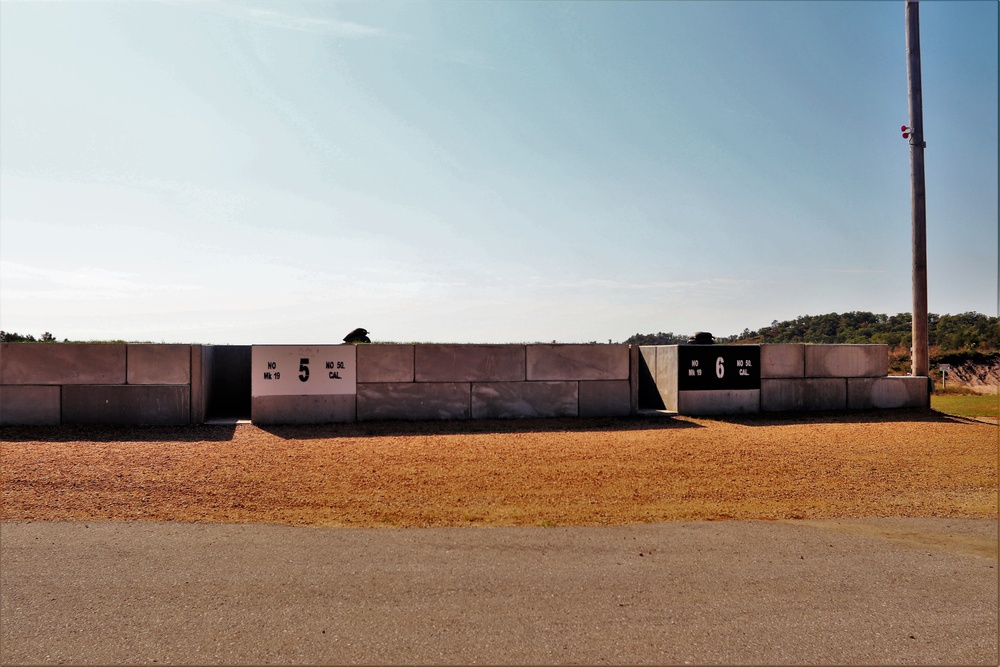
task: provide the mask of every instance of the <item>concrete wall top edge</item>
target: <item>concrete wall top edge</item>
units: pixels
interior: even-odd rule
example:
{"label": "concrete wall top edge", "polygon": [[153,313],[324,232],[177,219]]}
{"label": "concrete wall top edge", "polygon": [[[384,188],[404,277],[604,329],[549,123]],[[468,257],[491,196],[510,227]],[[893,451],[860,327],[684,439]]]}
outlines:
{"label": "concrete wall top edge", "polygon": [[845,345],[804,345],[805,359],[805,377],[885,377],[888,373],[888,345],[857,344]]}
{"label": "concrete wall top edge", "polygon": [[552,344],[550,345],[529,345],[526,349],[526,379],[530,381],[559,380],[628,380],[630,371],[630,354],[629,347],[624,345],[582,344],[563,345]]}
{"label": "concrete wall top edge", "polygon": [[416,345],[414,351],[414,379],[418,382],[516,381],[523,381],[525,377],[525,345]]}
{"label": "concrete wall top edge", "polygon": [[399,345],[366,345],[358,345],[357,354],[357,379],[358,383],[371,382],[412,382],[414,378],[414,358],[415,350],[414,345],[403,344]]}
{"label": "concrete wall top edge", "polygon": [[761,378],[805,377],[805,359],[804,344],[761,344],[760,348],[761,360]]}
{"label": "concrete wall top edge", "polygon": [[127,344],[127,384],[191,384],[191,346],[183,344]]}
{"label": "concrete wall top edge", "polygon": [[82,343],[0,343],[0,384],[16,385],[27,384],[126,384],[126,344]]}

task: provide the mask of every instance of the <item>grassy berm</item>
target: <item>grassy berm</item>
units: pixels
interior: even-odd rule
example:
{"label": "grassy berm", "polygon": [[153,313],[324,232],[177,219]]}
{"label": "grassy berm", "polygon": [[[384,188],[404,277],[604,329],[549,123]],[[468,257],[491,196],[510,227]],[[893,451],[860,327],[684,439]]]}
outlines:
{"label": "grassy berm", "polygon": [[996,421],[1000,416],[1000,394],[973,394],[953,392],[945,393],[938,393],[931,395],[931,407],[943,413],[955,416],[976,417],[982,417]]}
{"label": "grassy berm", "polygon": [[685,520],[905,517],[998,517],[998,425],[928,410],[710,419],[679,417],[585,420],[529,420],[422,423],[366,423],[309,427],[203,426],[181,427],[49,427],[0,429],[0,473],[3,520],[135,520],[262,523],[321,526],[393,527],[535,525],[605,525]]}

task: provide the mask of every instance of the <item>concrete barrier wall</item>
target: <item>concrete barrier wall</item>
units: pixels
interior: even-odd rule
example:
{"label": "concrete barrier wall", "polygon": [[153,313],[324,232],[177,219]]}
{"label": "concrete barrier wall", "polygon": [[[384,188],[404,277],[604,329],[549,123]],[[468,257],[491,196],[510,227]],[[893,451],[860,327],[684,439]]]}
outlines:
{"label": "concrete barrier wall", "polygon": [[678,346],[641,346],[639,352],[640,407],[694,415],[736,414],[757,412],[818,411],[930,407],[930,390],[927,378],[888,377],[888,345],[844,345],[768,344],[760,346],[760,391],[678,391]]}
{"label": "concrete barrier wall", "polygon": [[17,343],[0,344],[0,385],[102,385],[125,384],[127,375],[127,345],[101,344]]}
{"label": "concrete barrier wall", "polygon": [[760,346],[761,368],[761,378],[805,378],[805,345],[799,344],[764,344]]}
{"label": "concrete barrier wall", "polygon": [[638,410],[638,385],[633,367],[638,368],[638,352],[625,345],[390,345],[368,344],[357,346],[357,390],[354,414],[342,406],[336,409],[324,402],[300,400],[296,397],[254,396],[252,421],[257,424],[316,423],[381,420],[453,420],[503,418],[628,416]]}
{"label": "concrete barrier wall", "polygon": [[0,425],[117,424],[182,425],[202,420],[205,393],[201,387],[201,346],[181,345],[119,344],[16,343],[0,345]]}
{"label": "concrete barrier wall", "polygon": [[471,388],[471,418],[476,419],[536,417],[575,417],[579,415],[579,382],[537,381],[539,382],[526,382],[474,383]]}
{"label": "concrete barrier wall", "polygon": [[428,383],[437,382],[516,382],[525,380],[525,345],[420,345],[415,347],[414,362],[414,377],[416,382]]}
{"label": "concrete barrier wall", "polygon": [[155,345],[151,344],[4,344],[0,350],[0,425],[55,425],[63,423],[170,424],[202,423],[213,418],[249,418],[260,424],[320,423],[380,419],[452,419],[581,416],[592,417],[629,415],[638,409],[637,352],[624,345],[358,345],[356,396],[250,396],[250,346]]}
{"label": "concrete barrier wall", "polygon": [[629,380],[629,347],[621,345],[552,345],[530,345],[526,347],[526,380],[531,381],[592,380]]}
{"label": "concrete barrier wall", "polygon": [[835,377],[884,377],[888,375],[888,345],[804,345],[804,376],[808,378]]}
{"label": "concrete barrier wall", "polygon": [[64,385],[62,389],[61,422],[68,424],[117,424],[140,425],[184,425],[190,423],[190,386],[182,385],[159,386],[155,385]]}
{"label": "concrete barrier wall", "polygon": [[415,345],[358,345],[357,350],[357,383],[404,383],[415,382]]}
{"label": "concrete barrier wall", "polygon": [[208,372],[211,346],[192,345],[190,351],[191,369],[190,374],[191,378],[190,423],[195,424],[200,424],[205,422],[207,418],[207,404],[210,388]]}
{"label": "concrete barrier wall", "polygon": [[[647,388],[645,395],[646,402],[639,405],[644,408],[662,410],[689,415],[716,415],[757,413],[760,409],[760,389],[738,390],[724,388],[693,391],[682,389],[680,384],[681,360],[680,345],[663,346],[641,346],[640,355],[644,368],[642,372],[652,378],[655,390],[651,391]],[[714,373],[713,369],[705,368],[705,373]]]}
{"label": "concrete barrier wall", "polygon": [[678,412],[678,392],[676,379],[678,374],[676,346],[639,346],[639,394],[640,408]]}
{"label": "concrete barrier wall", "polygon": [[659,410],[666,409],[659,391],[656,373],[656,358],[657,346],[639,346],[639,367],[638,372],[639,404],[641,408]]}
{"label": "concrete barrier wall", "polygon": [[191,346],[171,344],[140,344],[126,346],[127,358],[126,385],[178,385],[191,383]]}
{"label": "concrete barrier wall", "polygon": [[710,390],[708,391],[681,391],[677,393],[677,412],[684,415],[701,416],[724,415],[751,414],[759,412],[761,390]]}
{"label": "concrete barrier wall", "polygon": [[392,420],[460,420],[469,419],[471,415],[471,384],[458,382],[432,383],[411,383],[386,383],[358,384],[358,398],[357,418],[362,421],[387,419]]}
{"label": "concrete barrier wall", "polygon": [[0,425],[57,425],[61,423],[61,387],[56,385],[0,385]]}
{"label": "concrete barrier wall", "polygon": [[[66,423],[151,424],[177,425],[203,422],[215,416],[251,418],[259,424],[325,423],[391,419],[420,420],[543,417],[603,417],[636,414],[640,407],[697,415],[814,410],[881,409],[930,406],[927,378],[887,377],[888,347],[871,345],[760,345],[760,390],[678,391],[678,346],[576,345],[363,345],[357,347],[357,394],[337,396],[250,396],[250,346],[19,343],[0,345],[0,425],[54,425]],[[213,409],[239,414],[213,415]]]}
{"label": "concrete barrier wall", "polygon": [[578,390],[579,404],[578,409],[580,417],[626,416],[637,412],[638,407],[637,394],[633,389],[633,383],[628,380],[596,380],[594,381],[580,381]]}
{"label": "concrete barrier wall", "polygon": [[774,379],[761,379],[761,412],[794,411],[806,410],[811,411],[836,410],[844,410],[848,408],[847,395],[847,378],[778,378]]}
{"label": "concrete barrier wall", "polygon": [[930,407],[930,384],[927,377],[892,376],[879,378],[847,378],[847,401],[849,409],[888,409],[914,407]]}
{"label": "concrete barrier wall", "polygon": [[356,421],[357,409],[357,397],[351,394],[321,395],[298,395],[258,396],[252,397],[250,418],[253,423],[262,425],[293,424],[313,424]]}
{"label": "concrete barrier wall", "polygon": [[[888,345],[810,345],[761,345],[762,366],[761,411],[768,412],[929,407],[929,387],[926,378],[888,378]],[[896,398],[888,398],[887,391]]]}
{"label": "concrete barrier wall", "polygon": [[[638,384],[633,387],[632,354],[629,345],[421,345],[412,347],[413,373],[405,367],[411,352],[392,349],[400,346],[365,345],[359,348],[358,419],[455,419],[624,416],[633,413]],[[367,383],[367,379],[382,379],[390,376],[398,380],[391,383]],[[372,370],[363,367],[371,360],[377,360]],[[408,387],[405,377],[414,380]]]}

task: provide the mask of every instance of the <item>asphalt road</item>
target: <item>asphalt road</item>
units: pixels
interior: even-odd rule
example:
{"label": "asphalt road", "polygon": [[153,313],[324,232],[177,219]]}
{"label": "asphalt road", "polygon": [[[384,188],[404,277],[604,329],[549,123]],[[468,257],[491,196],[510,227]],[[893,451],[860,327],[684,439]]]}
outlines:
{"label": "asphalt road", "polygon": [[0,523],[0,661],[4,664],[648,664],[998,664],[998,599],[997,520],[883,519],[873,520],[676,523],[604,528],[326,529],[277,526],[161,523]]}

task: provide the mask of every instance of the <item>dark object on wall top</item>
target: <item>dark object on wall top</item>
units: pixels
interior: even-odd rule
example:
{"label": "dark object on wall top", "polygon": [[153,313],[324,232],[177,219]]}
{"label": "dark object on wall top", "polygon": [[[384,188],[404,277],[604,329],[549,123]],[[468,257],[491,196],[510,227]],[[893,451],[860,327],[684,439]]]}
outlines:
{"label": "dark object on wall top", "polygon": [[712,334],[708,332],[696,332],[686,341],[690,344],[709,345],[715,344],[714,338]]}
{"label": "dark object on wall top", "polygon": [[372,343],[368,336],[368,331],[363,328],[357,328],[352,331],[343,339],[345,343],[353,344],[360,343]]}

